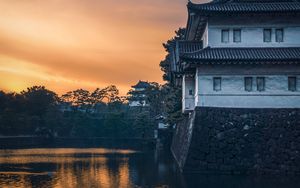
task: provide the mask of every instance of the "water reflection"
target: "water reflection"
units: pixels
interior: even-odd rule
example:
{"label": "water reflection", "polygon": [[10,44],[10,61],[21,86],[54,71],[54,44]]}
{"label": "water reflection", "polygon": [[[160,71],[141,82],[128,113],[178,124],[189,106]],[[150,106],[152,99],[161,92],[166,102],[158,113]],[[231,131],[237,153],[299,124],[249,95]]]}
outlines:
{"label": "water reflection", "polygon": [[60,149],[40,149],[18,150],[0,150],[0,187],[54,187],[56,188],[81,187],[134,187],[129,176],[129,156],[137,152],[130,150],[91,149]]}
{"label": "water reflection", "polygon": [[262,188],[289,188],[300,187],[300,179],[296,177],[292,178],[279,177],[219,176],[213,175],[181,174],[169,153],[153,151],[149,152],[139,152],[132,150],[116,150],[100,148],[82,149],[73,149],[61,148],[59,149],[28,149],[6,150],[0,150],[0,188],[6,188],[17,187],[26,188],[30,187],[43,188],[81,188],[90,187],[113,188],[141,187],[146,188],[150,187],[201,188],[241,188],[251,188],[255,187]]}

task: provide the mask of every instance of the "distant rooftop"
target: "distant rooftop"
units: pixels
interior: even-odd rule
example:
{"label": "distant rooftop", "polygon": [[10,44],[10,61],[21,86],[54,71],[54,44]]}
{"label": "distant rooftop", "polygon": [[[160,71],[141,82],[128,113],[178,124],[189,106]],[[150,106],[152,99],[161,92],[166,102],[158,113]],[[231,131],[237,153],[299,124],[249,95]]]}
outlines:
{"label": "distant rooftop", "polygon": [[151,85],[147,82],[145,81],[141,81],[141,80],[135,85],[131,87],[134,88],[146,88],[150,86]]}

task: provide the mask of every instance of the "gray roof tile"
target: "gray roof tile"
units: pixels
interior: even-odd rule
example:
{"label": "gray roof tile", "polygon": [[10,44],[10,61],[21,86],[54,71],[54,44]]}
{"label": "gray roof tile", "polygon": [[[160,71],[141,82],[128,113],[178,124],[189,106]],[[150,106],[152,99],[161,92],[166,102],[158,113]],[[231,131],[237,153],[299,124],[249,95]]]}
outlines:
{"label": "gray roof tile", "polygon": [[188,6],[189,9],[201,11],[201,12],[206,13],[204,12],[210,13],[225,12],[223,13],[230,12],[300,12],[300,2],[297,0],[264,0],[266,1],[258,0],[225,0],[213,1],[209,3],[199,4],[189,3]]}
{"label": "gray roof tile", "polygon": [[182,60],[186,60],[196,62],[201,62],[205,63],[214,62],[272,62],[292,62],[290,61],[296,62],[300,64],[300,47],[275,48],[209,48],[209,47],[201,50],[189,53],[183,53],[180,55]]}

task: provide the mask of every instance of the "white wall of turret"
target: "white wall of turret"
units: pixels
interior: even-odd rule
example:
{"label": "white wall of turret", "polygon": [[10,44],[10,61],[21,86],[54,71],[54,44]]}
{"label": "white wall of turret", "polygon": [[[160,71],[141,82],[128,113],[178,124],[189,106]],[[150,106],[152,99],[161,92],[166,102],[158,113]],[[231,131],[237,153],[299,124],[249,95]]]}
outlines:
{"label": "white wall of turret", "polygon": [[183,76],[182,94],[183,98],[182,99],[182,108],[183,112],[194,110],[195,106],[195,77],[196,76],[187,74]]}
{"label": "white wall of turret", "polygon": [[[209,19],[208,23],[202,38],[205,47],[209,46],[212,47],[298,47],[300,43],[300,17],[276,16],[278,17],[266,16],[255,17],[243,16],[236,17],[214,17]],[[234,41],[234,30],[240,30],[240,35],[241,39],[239,42]],[[271,34],[270,41],[265,41],[264,30],[270,30]],[[228,41],[222,41],[222,31],[227,32],[228,30]],[[276,34],[278,37],[282,29],[283,33],[282,36],[284,40],[280,41],[276,40]],[[227,34],[223,35],[226,36]]]}
{"label": "white wall of turret", "polygon": [[[216,65],[198,65],[196,69],[195,78],[184,76],[183,81],[183,111],[188,112],[194,109],[195,106],[206,107],[250,108],[300,108],[300,65],[287,65],[283,64],[277,65]],[[300,47],[300,17],[296,15],[291,16],[283,15],[275,15],[271,16],[261,15],[253,15],[251,16],[241,15],[239,16],[217,16],[209,18],[203,33],[202,38],[204,47],[220,48],[235,47],[245,47],[249,48],[260,47]],[[224,32],[222,40],[222,30],[228,30],[228,41],[224,41]],[[233,32],[240,33],[240,37],[234,39],[237,35]]]}
{"label": "white wall of turret", "polygon": [[[300,108],[300,66],[249,66],[236,66],[238,65],[230,66],[201,66],[197,68],[197,95],[195,95],[195,106],[216,107],[252,108]],[[289,83],[289,77],[292,81],[296,78],[295,84],[296,82],[295,88],[290,88]],[[245,80],[250,78],[251,82],[251,86],[250,90],[247,90]],[[263,79],[263,87],[261,91],[259,91],[258,84],[258,79]],[[221,82],[216,84],[218,88],[214,87],[215,78],[221,79]]]}

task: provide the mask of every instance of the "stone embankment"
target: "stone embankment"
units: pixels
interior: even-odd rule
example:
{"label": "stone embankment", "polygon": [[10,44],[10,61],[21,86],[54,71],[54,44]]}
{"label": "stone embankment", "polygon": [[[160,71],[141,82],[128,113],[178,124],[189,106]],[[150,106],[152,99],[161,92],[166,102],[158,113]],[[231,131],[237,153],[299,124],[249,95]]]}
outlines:
{"label": "stone embankment", "polygon": [[173,139],[172,152],[182,171],[187,172],[216,173],[221,174],[300,174],[300,109],[240,109],[218,108],[197,108],[185,121],[178,125]]}

